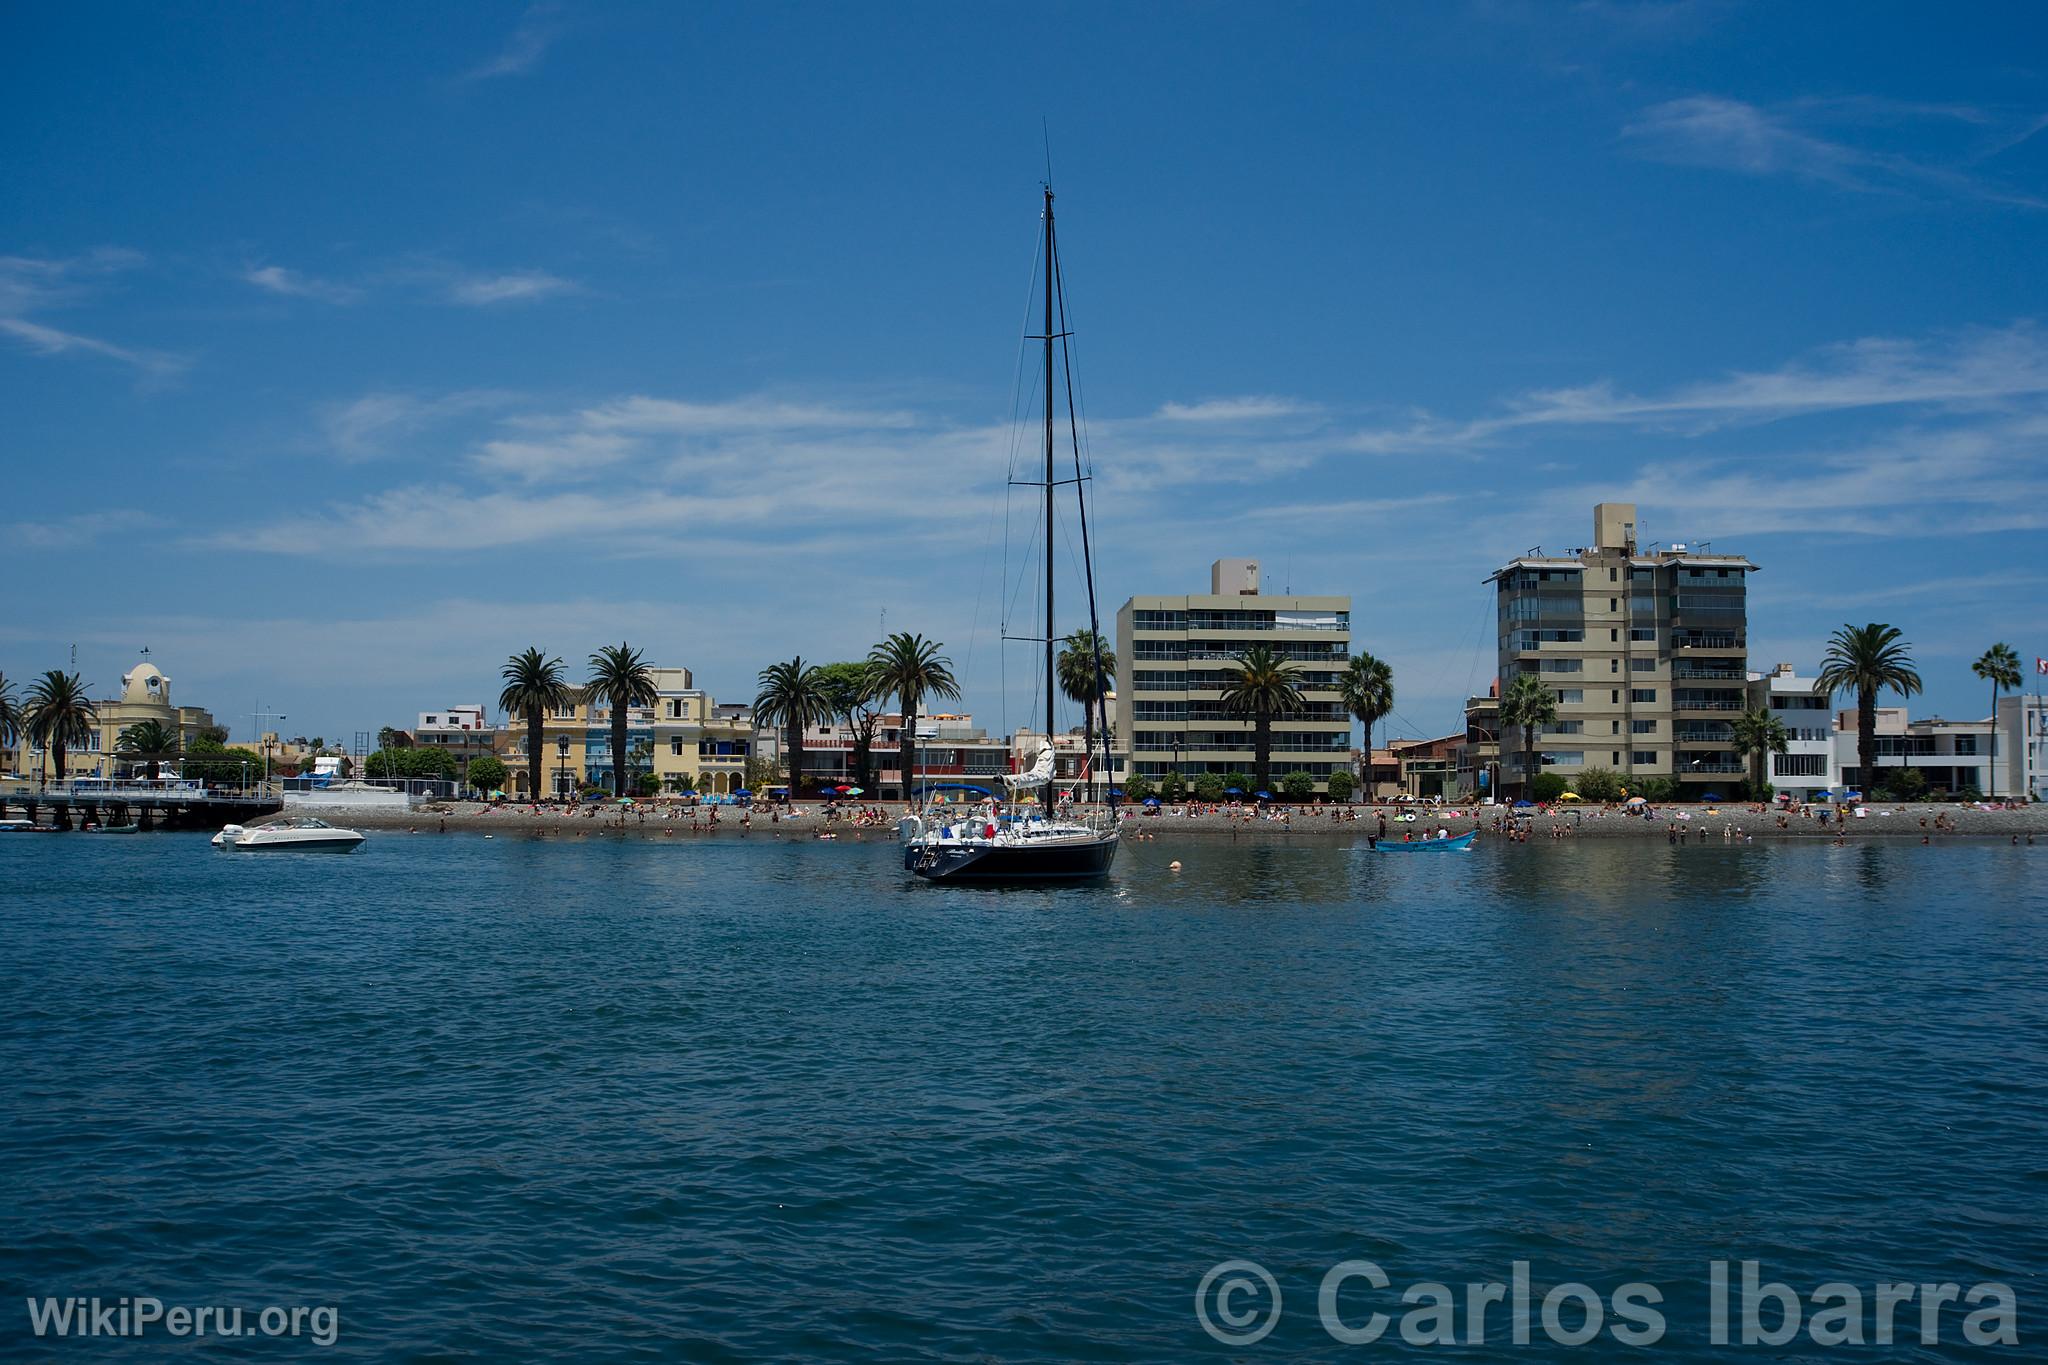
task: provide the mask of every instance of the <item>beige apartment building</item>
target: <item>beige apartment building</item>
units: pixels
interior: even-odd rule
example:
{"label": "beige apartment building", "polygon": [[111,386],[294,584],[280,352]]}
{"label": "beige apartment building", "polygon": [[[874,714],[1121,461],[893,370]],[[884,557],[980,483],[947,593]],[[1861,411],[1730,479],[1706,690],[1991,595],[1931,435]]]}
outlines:
{"label": "beige apartment building", "polygon": [[[1539,551],[1514,559],[1486,579],[1497,591],[1499,678],[1503,696],[1517,675],[1535,672],[1557,692],[1559,721],[1539,735],[1537,765],[1568,778],[1589,768],[1608,768],[1628,778],[1663,777],[1679,783],[1681,798],[1732,790],[1746,771],[1733,746],[1732,722],[1745,706],[1747,681],[1746,578],[1758,567],[1743,556],[1711,553],[1707,544],[1640,547],[1634,504],[1604,503],[1595,506],[1593,544],[1548,557]],[[1502,786],[1511,794],[1522,791],[1533,774],[1524,770],[1524,737],[1511,725],[1501,739]]]}
{"label": "beige apartment building", "polygon": [[1337,683],[1350,658],[1350,596],[1269,595],[1261,590],[1259,563],[1248,559],[1215,560],[1208,594],[1132,597],[1117,611],[1118,671],[1113,717],[1117,749],[1127,756],[1126,774],[1156,779],[1174,770],[1190,778],[1206,773],[1252,772],[1255,763],[1252,722],[1225,716],[1218,701],[1231,676],[1233,657],[1251,645],[1266,645],[1296,665],[1307,706],[1303,713],[1273,721],[1273,779],[1298,768],[1313,775],[1322,791],[1332,770],[1350,767],[1352,721],[1341,702]]}

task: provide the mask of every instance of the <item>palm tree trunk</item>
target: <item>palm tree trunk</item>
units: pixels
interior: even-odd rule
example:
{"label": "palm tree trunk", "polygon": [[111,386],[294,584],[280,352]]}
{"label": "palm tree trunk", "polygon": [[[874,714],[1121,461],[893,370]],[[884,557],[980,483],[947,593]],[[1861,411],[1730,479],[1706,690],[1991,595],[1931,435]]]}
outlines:
{"label": "palm tree trunk", "polygon": [[1876,788],[1875,747],[1876,704],[1877,692],[1874,687],[1859,688],[1858,707],[1858,750],[1860,785],[1866,800]]}
{"label": "palm tree trunk", "polygon": [[1533,781],[1537,771],[1537,741],[1536,727],[1527,724],[1524,728],[1525,752],[1523,798],[1533,800]]}
{"label": "palm tree trunk", "polygon": [[906,720],[900,733],[899,741],[900,745],[899,760],[903,800],[907,803],[914,801],[913,768],[915,753],[915,736],[912,722]]}
{"label": "palm tree trunk", "polygon": [[529,798],[536,802],[540,801],[543,791],[544,737],[544,723],[542,713],[538,707],[530,707],[527,714],[528,731],[527,744],[528,754]]}
{"label": "palm tree trunk", "polygon": [[1270,772],[1271,722],[1269,716],[1262,712],[1254,720],[1256,782],[1255,790],[1271,792]]}
{"label": "palm tree trunk", "polygon": [[65,743],[61,740],[55,740],[51,745],[51,754],[54,759],[57,779],[60,783],[64,780],[67,768],[66,760],[67,756],[67,749]]}
{"label": "palm tree trunk", "polygon": [[627,722],[626,709],[614,697],[612,706],[611,729],[611,742],[615,797],[623,798],[626,794],[626,756]]}
{"label": "palm tree trunk", "polygon": [[1998,685],[1994,682],[1992,689],[1993,693],[1993,704],[1991,710],[1990,758],[1989,781],[1990,790],[1985,793],[1986,797],[1993,800],[1997,799],[1996,776],[1996,757],[1997,745],[1996,708],[1999,692]]}
{"label": "palm tree trunk", "polygon": [[786,725],[787,748],[789,753],[789,776],[788,799],[792,804],[799,797],[803,751],[803,724],[800,717],[793,717]]}

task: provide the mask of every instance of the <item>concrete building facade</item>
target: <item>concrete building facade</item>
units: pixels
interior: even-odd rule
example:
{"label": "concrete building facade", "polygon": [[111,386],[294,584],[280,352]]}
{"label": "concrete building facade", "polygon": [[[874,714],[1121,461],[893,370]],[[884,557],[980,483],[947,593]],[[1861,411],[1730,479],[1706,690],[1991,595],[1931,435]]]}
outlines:
{"label": "concrete building facade", "polygon": [[1799,676],[1790,664],[1780,663],[1767,673],[1750,673],[1748,684],[1750,708],[1767,708],[1785,727],[1788,738],[1786,754],[1768,754],[1766,777],[1776,791],[1806,802],[1840,784],[1830,697],[1819,689],[1816,678]]}
{"label": "concrete building facade", "polygon": [[[1568,780],[1588,768],[1607,767],[1629,781],[1655,777],[1676,781],[1681,799],[1725,790],[1746,771],[1733,746],[1732,721],[1747,703],[1746,579],[1758,567],[1743,556],[1708,553],[1708,546],[1639,547],[1634,504],[1603,503],[1596,506],[1594,544],[1549,557],[1538,550],[1510,561],[1485,580],[1495,588],[1499,623],[1498,674],[1503,695],[1521,673],[1537,674],[1557,693],[1559,720],[1538,737],[1536,770],[1554,769]],[[1501,749],[1502,782],[1511,792],[1524,790],[1535,773],[1524,771],[1524,738],[1511,726]]]}
{"label": "concrete building facade", "polygon": [[1111,716],[1126,775],[1142,775],[1154,781],[1175,769],[1188,778],[1207,773],[1252,772],[1255,761],[1252,722],[1225,716],[1219,700],[1231,677],[1233,658],[1250,645],[1266,645],[1296,666],[1306,710],[1271,723],[1273,780],[1297,769],[1309,772],[1322,792],[1333,769],[1350,768],[1352,722],[1337,693],[1338,679],[1350,659],[1351,599],[1347,596],[1274,595],[1261,591],[1258,561],[1228,558],[1213,563],[1208,594],[1132,597],[1117,611],[1118,689]]}
{"label": "concrete building facade", "polygon": [[2048,696],[2037,693],[2000,697],[1996,708],[1997,740],[1996,782],[1999,796],[2014,799],[2048,800]]}

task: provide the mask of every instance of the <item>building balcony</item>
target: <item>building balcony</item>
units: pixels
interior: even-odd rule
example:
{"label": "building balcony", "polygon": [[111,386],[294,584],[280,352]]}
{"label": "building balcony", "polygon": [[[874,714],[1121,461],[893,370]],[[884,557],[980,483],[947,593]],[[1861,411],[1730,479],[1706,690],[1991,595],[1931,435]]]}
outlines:
{"label": "building balcony", "polygon": [[1673,664],[1672,675],[1675,679],[1686,679],[1741,683],[1746,682],[1746,675],[1743,670],[1702,663],[1688,663],[1680,661]]}
{"label": "building balcony", "polygon": [[1745,643],[1742,637],[1733,633],[1697,632],[1688,635],[1674,635],[1672,642],[1673,648],[1690,651],[1741,651],[1745,649]]}

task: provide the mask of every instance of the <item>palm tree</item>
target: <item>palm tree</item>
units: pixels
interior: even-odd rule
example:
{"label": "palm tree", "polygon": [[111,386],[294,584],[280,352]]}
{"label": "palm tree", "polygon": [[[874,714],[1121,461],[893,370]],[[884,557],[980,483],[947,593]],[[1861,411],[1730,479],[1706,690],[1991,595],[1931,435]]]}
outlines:
{"label": "palm tree", "polygon": [[1361,653],[1353,657],[1338,683],[1343,705],[1363,726],[1368,765],[1372,748],[1372,732],[1375,725],[1392,712],[1395,696],[1391,666],[1369,653]]}
{"label": "palm tree", "polygon": [[1275,717],[1297,714],[1307,705],[1299,687],[1299,669],[1265,645],[1254,645],[1234,656],[1235,676],[1226,683],[1219,698],[1219,706],[1226,715],[1253,721],[1255,753],[1255,787],[1261,791],[1270,791],[1271,725]]}
{"label": "palm tree", "polygon": [[0,750],[12,747],[21,737],[25,724],[25,716],[14,690],[14,685],[4,675],[0,673]]}
{"label": "palm tree", "polygon": [[1764,799],[1766,755],[1788,753],[1790,734],[1783,722],[1771,713],[1768,707],[1760,706],[1739,716],[1732,724],[1734,746],[1737,753],[1752,757],[1756,765],[1752,790],[1758,800]]}
{"label": "palm tree", "polygon": [[538,801],[542,791],[544,724],[547,713],[572,705],[576,694],[564,676],[564,662],[558,657],[549,659],[539,648],[531,648],[510,657],[500,674],[505,683],[498,704],[510,715],[523,715],[527,726],[527,760],[529,797]]}
{"label": "palm tree", "polygon": [[1922,683],[1898,628],[1886,624],[1872,622],[1862,627],[1845,624],[1831,638],[1816,684],[1831,697],[1845,690],[1853,690],[1857,695],[1859,777],[1866,793],[1876,787],[1875,750],[1876,703],[1879,691],[1888,688],[1907,698],[1921,691]]}
{"label": "palm tree", "polygon": [[825,674],[818,666],[806,664],[799,655],[788,662],[771,665],[757,675],[759,691],[753,705],[756,724],[785,727],[785,745],[789,766],[789,794],[792,801],[798,796],[802,777],[803,731],[807,726],[828,721],[834,714],[833,701]]}
{"label": "palm tree", "polygon": [[1115,679],[1115,655],[1108,643],[1093,629],[1083,628],[1067,636],[1056,663],[1057,678],[1062,692],[1071,700],[1082,705],[1084,720],[1084,751],[1092,765],[1095,711]]}
{"label": "palm tree", "polygon": [[877,695],[894,695],[901,711],[902,724],[899,734],[899,759],[904,800],[911,801],[915,750],[915,719],[925,698],[957,699],[961,694],[947,657],[939,654],[940,644],[906,632],[897,632],[871,650],[868,661]]}
{"label": "palm tree", "polygon": [[643,653],[623,642],[617,646],[605,646],[588,656],[591,675],[585,690],[587,696],[604,698],[609,705],[614,796],[627,796],[627,771],[630,763],[627,752],[628,712],[633,705],[654,706],[659,695],[651,669],[644,662]]}
{"label": "palm tree", "polygon": [[65,777],[67,752],[70,748],[90,743],[97,714],[96,706],[88,697],[80,675],[50,669],[30,688],[25,707],[27,733],[34,743],[46,749],[54,761],[59,780]]}
{"label": "palm tree", "polygon": [[1532,795],[1534,778],[1538,772],[1537,753],[1539,732],[1544,727],[1556,724],[1558,717],[1557,693],[1536,672],[1526,672],[1514,677],[1500,701],[1499,721],[1502,728],[1514,726],[1520,729],[1524,755],[1522,793],[1525,800]]}
{"label": "palm tree", "polygon": [[1993,645],[1971,666],[1974,675],[1991,683],[1993,695],[1989,790],[1987,795],[1996,799],[1997,702],[2001,691],[2016,690],[2021,686],[2020,660],[2011,644],[2001,642]]}
{"label": "palm tree", "polygon": [[121,732],[117,740],[117,749],[122,755],[147,762],[147,779],[154,781],[159,777],[161,760],[175,756],[181,747],[178,731],[154,719],[131,725]]}

